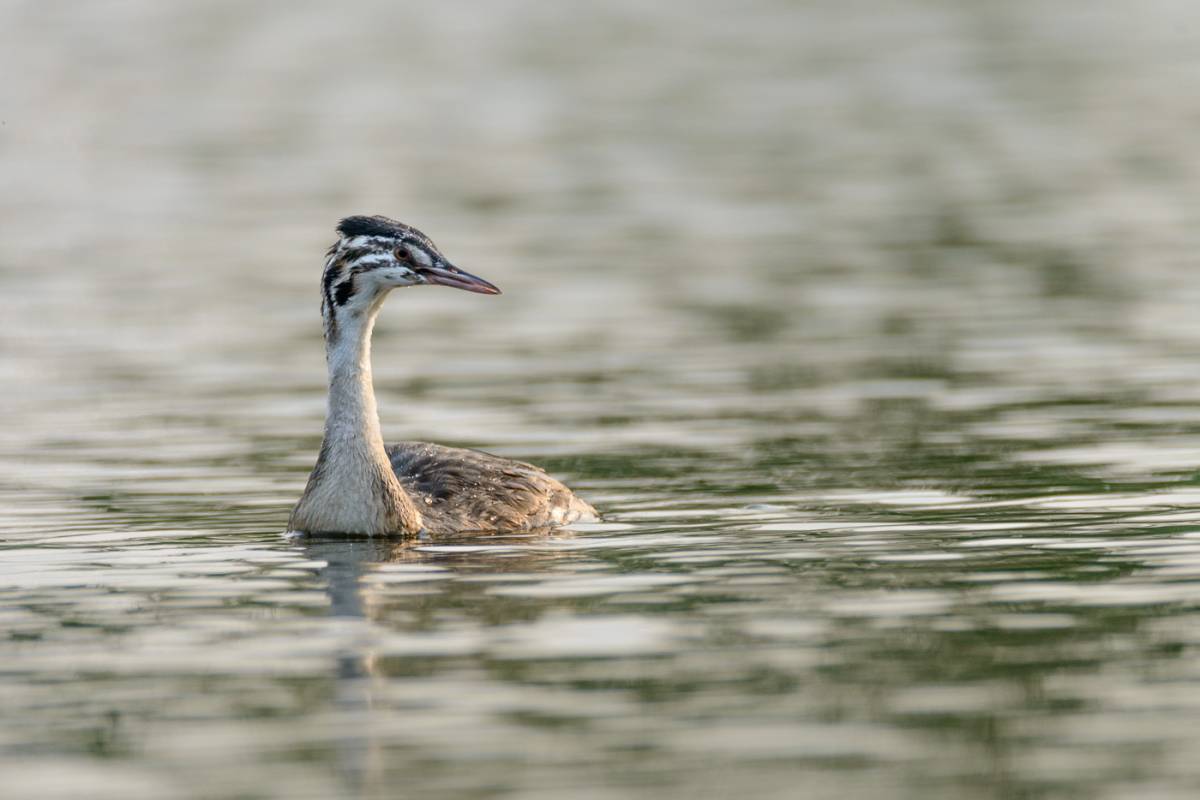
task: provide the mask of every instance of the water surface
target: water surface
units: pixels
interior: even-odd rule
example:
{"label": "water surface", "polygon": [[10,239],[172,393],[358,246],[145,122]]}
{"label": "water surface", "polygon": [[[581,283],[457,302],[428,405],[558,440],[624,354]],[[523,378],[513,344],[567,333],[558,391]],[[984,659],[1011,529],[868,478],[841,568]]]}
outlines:
{"label": "water surface", "polygon": [[[1190,4],[894,2],[869,14],[842,3],[636,4],[570,9],[510,0],[496,4],[364,4],[339,12],[280,3],[13,5],[2,13],[0,107],[3,234],[0,251],[0,769],[7,794],[24,798],[494,798],[1195,797],[1200,775],[1200,417],[1196,57]],[[505,288],[497,299],[423,288],[396,293],[378,324],[375,371],[386,434],[476,447],[545,464],[605,512],[604,522],[546,536],[457,537],[418,542],[284,538],[284,523],[318,448],[325,390],[316,290],[322,255],[339,215],[380,211],[423,227],[453,260]]]}

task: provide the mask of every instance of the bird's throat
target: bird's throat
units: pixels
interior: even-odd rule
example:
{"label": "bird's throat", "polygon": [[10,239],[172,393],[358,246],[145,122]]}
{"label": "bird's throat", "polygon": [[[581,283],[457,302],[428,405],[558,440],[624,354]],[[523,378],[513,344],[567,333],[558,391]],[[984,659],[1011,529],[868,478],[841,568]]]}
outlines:
{"label": "bird's throat", "polygon": [[373,386],[370,358],[372,332],[378,309],[376,305],[357,316],[345,315],[332,330],[326,341],[329,387],[328,409],[321,451],[303,496],[293,515],[293,529],[311,532],[328,532],[412,535],[421,529],[420,514],[398,481],[385,451]]}
{"label": "bird's throat", "polygon": [[326,439],[365,449],[385,459],[384,448],[373,385],[371,362],[371,340],[376,314],[372,312],[358,317],[350,317],[340,322],[334,333],[326,342],[326,350],[329,379],[329,391],[325,435]]}

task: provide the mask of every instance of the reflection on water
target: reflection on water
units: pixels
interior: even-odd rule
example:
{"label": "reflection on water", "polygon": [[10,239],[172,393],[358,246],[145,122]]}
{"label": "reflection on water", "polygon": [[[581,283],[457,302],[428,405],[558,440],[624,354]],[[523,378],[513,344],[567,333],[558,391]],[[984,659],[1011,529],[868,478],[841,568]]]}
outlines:
{"label": "reflection on water", "polygon": [[[1,241],[0,416],[0,765],[6,792],[21,798],[574,797],[1191,797],[1199,781],[1200,616],[1200,331],[1193,100],[1195,11],[1167,0],[1138,5],[895,2],[889,14],[859,15],[843,4],[760,2],[737,16],[716,5],[614,3],[570,11],[514,0],[494,5],[366,3],[338,14],[286,4],[17,5],[2,12],[0,57],[21,80],[0,82]],[[506,288],[497,299],[417,289],[396,293],[379,321],[375,372],[387,434],[481,447],[545,464],[606,512],[605,522],[553,535],[410,541],[288,539],[280,534],[320,440],[324,376],[315,284],[338,215],[377,211],[419,224],[457,262]]]}

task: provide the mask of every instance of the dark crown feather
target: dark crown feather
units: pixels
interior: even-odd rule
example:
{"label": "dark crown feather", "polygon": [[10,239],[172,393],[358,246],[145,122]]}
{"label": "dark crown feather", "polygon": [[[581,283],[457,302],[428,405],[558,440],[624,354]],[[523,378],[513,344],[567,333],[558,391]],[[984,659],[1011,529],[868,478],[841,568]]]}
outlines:
{"label": "dark crown feather", "polygon": [[381,236],[402,239],[416,240],[430,248],[436,250],[431,239],[420,231],[413,227],[381,215],[365,216],[348,216],[340,221],[337,227],[337,231],[343,238],[350,238],[360,236]]}

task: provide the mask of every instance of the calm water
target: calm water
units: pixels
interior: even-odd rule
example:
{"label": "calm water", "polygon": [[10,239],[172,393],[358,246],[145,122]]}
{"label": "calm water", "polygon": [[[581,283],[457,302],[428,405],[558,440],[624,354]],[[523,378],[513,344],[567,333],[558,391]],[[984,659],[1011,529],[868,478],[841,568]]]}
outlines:
{"label": "calm water", "polygon": [[[867,11],[845,3],[641,4],[559,8],[532,1],[303,8],[293,3],[167,4],[138,0],[116,4],[7,4],[0,12],[0,215],[0,780],[10,798],[762,798],[1192,798],[1200,789],[1200,112],[1195,4],[896,1]],[[386,434],[474,446],[546,464],[607,513],[605,522],[546,537],[450,538],[421,543],[285,539],[284,524],[318,447],[325,395],[316,282],[337,217],[382,211],[423,227],[455,261],[506,289],[499,299],[420,288],[395,294],[377,330],[376,374]]]}

